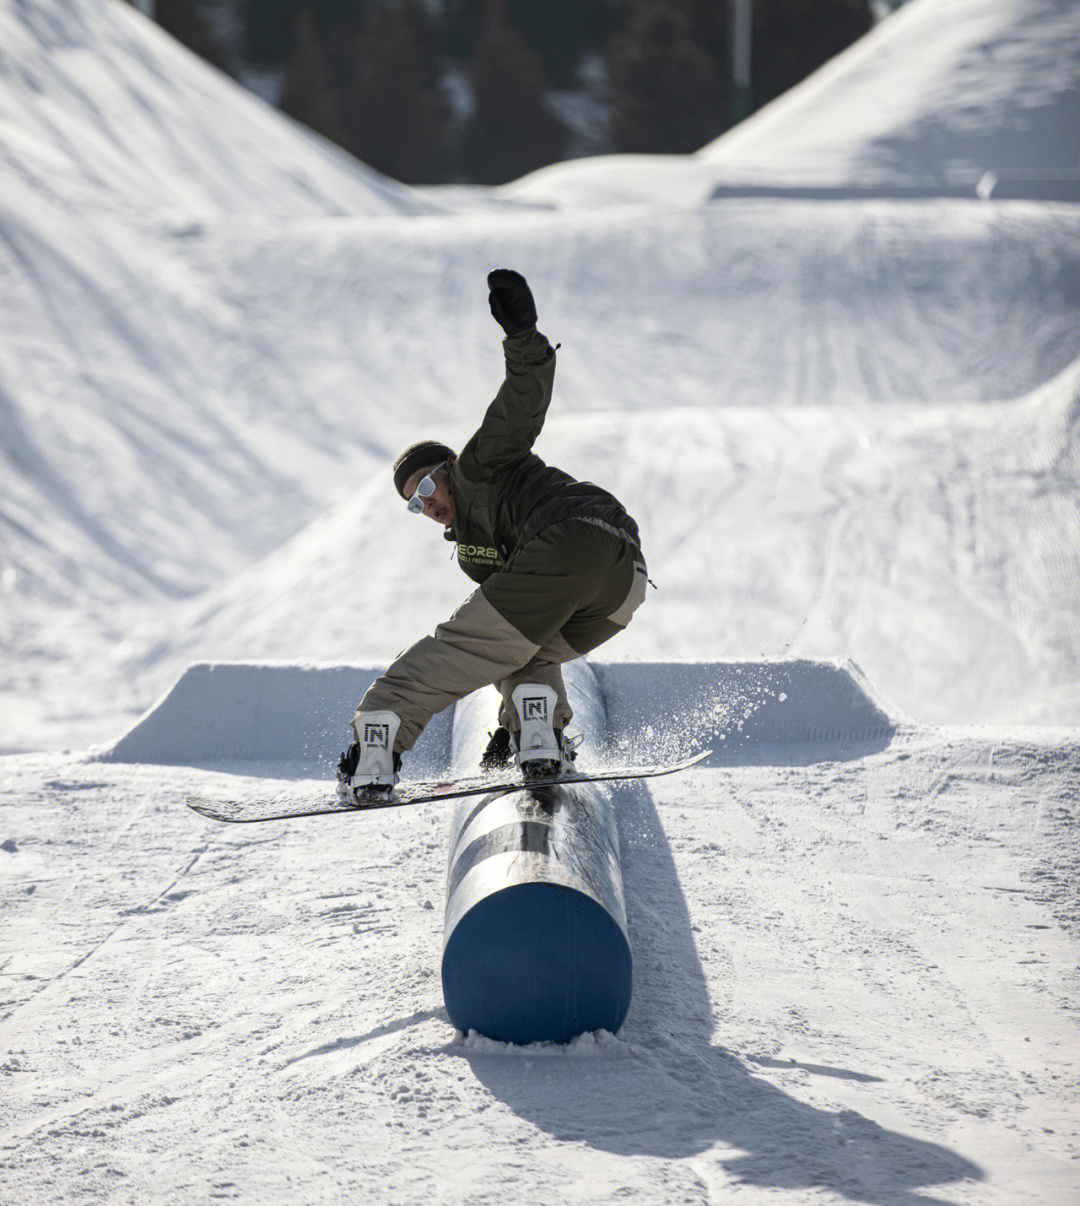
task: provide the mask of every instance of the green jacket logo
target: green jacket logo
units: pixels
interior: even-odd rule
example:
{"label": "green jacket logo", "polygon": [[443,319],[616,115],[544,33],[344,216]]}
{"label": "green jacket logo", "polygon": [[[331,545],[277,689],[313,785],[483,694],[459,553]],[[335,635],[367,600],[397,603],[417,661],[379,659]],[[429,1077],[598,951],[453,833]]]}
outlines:
{"label": "green jacket logo", "polygon": [[457,543],[457,557],[460,562],[471,564],[491,566],[499,564],[499,559],[497,551],[494,547],[487,547],[470,544]]}

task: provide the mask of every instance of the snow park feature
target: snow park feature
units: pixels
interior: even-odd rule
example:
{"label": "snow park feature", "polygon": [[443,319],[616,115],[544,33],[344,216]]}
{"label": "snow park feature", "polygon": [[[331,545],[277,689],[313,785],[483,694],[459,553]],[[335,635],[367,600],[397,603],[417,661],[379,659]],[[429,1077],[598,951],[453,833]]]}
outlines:
{"label": "snow park feature", "polygon": [[[786,658],[755,661],[665,662],[588,662],[589,670],[568,672],[567,690],[581,731],[588,731],[594,748],[600,735],[601,766],[624,762],[632,749],[668,761],[695,749],[713,746],[709,764],[770,760],[779,747],[787,758],[846,760],[887,748],[902,718],[851,661]],[[343,718],[382,669],[342,665],[242,662],[192,664],[128,731],[94,752],[95,761],[205,767],[274,765],[289,779],[323,781],[334,745],[344,738]],[[483,748],[473,751],[466,743],[476,725],[490,724],[495,711],[488,693],[475,693],[434,718],[407,757],[410,778],[427,778],[475,769]],[[587,693],[578,688],[582,680],[591,684]]]}
{"label": "snow park feature", "polygon": [[[595,783],[560,783],[490,791],[458,802],[450,824],[441,983],[448,1015],[460,1031],[511,1044],[565,1043],[592,1031],[618,1032],[630,1005],[632,957],[627,928],[616,817],[610,801]],[[888,744],[897,724],[854,665],[805,662],[640,665],[628,663],[593,666],[583,659],[567,664],[564,678],[586,754],[583,769],[602,775],[619,746],[647,749],[650,743],[625,701],[649,699],[688,744],[727,743],[718,761],[845,759]],[[193,667],[130,731],[97,756],[101,761],[189,765],[260,773],[266,782],[292,780],[287,787],[244,800],[208,795],[190,798],[191,807],[213,819],[256,821],[364,811],[333,800],[328,782],[300,778],[319,769],[308,761],[330,745],[341,718],[374,677],[376,671],[339,667],[237,664]],[[476,767],[499,702],[490,687],[457,703],[448,731],[444,716],[425,731],[409,761],[434,775]],[[623,702],[613,726],[608,714],[607,693]]]}
{"label": "snow park feature", "polygon": [[[519,1045],[541,1042],[565,1043],[592,1031],[618,1032],[631,1000],[632,961],[623,890],[617,822],[612,804],[594,784],[537,787],[460,802],[451,823],[441,976],[447,1014],[460,1031]],[[587,662],[568,664],[565,679],[577,722],[575,726],[587,743],[599,748],[607,735],[606,710],[601,685]],[[486,724],[498,700],[491,688],[457,704],[454,719],[454,762],[475,766],[486,741]]]}
{"label": "snow park feature", "polygon": [[[592,1031],[618,1032],[630,1005],[632,956],[627,930],[616,819],[610,800],[592,783],[558,784],[495,790],[457,804],[450,826],[441,984],[449,1018],[461,1031],[512,1044],[565,1043]],[[603,775],[618,743],[644,749],[649,743],[624,701],[650,699],[692,744],[729,741],[720,760],[852,757],[869,743],[887,744],[897,725],[855,667],[795,661],[769,664],[647,665],[628,663],[594,667],[581,659],[566,666],[566,686],[587,753],[584,769]],[[329,783],[298,778],[315,771],[349,707],[375,676],[375,671],[341,667],[242,664],[192,667],[146,716],[98,757],[101,761],[257,769],[266,780],[293,780],[288,787],[246,801],[199,795],[188,802],[212,819],[251,821],[363,811],[332,800]],[[477,765],[499,697],[490,687],[458,702],[448,731],[445,716],[426,730],[409,761],[435,775]],[[606,692],[623,702],[615,727],[608,717]]]}
{"label": "snow park feature", "polygon": [[[1069,0],[911,0],[833,64],[697,154],[567,162],[502,188],[406,188],[357,164],[197,61],[122,0],[37,0],[0,6],[0,1201],[26,1206],[55,1201],[445,1204],[738,1203],[754,1206],[1072,1206],[1080,1196],[1080,993],[1080,209],[1073,196],[1080,8]],[[209,822],[184,805],[192,794],[244,804],[327,794],[355,703],[392,654],[447,617],[464,592],[440,538],[426,543],[391,486],[392,457],[416,438],[467,439],[502,370],[483,285],[489,268],[509,262],[526,273],[560,353],[559,379],[538,454],[617,493],[639,521],[655,591],[594,668],[608,713],[604,739],[580,748],[582,766],[668,760],[693,747],[714,753],[680,775],[598,788],[616,823],[633,990],[622,1026],[524,1046],[457,1029],[442,992],[452,802],[251,825]],[[409,778],[465,773],[477,755],[454,740],[497,723],[490,694],[436,717],[404,764]]]}

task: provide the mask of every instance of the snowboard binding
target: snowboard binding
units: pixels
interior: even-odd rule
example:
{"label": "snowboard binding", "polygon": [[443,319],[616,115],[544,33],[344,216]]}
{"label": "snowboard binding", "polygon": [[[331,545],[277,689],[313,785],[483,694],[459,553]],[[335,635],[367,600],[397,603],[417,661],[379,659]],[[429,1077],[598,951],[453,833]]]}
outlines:
{"label": "snowboard binding", "polygon": [[398,774],[401,764],[401,754],[393,749],[394,742],[401,719],[391,711],[359,713],[354,722],[355,739],[341,756],[337,770],[338,795],[361,803],[369,803],[389,800],[398,781]]}
{"label": "snowboard binding", "polygon": [[519,731],[510,735],[514,756],[525,782],[530,783],[549,781],[571,772],[580,738],[564,740],[564,729],[552,726],[557,698],[555,690],[546,685],[525,683],[515,687],[511,697],[521,724]]}

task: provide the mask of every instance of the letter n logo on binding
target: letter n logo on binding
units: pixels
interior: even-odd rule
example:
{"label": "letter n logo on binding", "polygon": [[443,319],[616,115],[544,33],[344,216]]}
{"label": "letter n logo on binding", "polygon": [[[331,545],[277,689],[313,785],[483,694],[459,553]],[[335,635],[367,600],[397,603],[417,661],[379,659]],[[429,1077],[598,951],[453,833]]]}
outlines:
{"label": "letter n logo on binding", "polygon": [[385,724],[365,722],[363,740],[364,746],[374,746],[385,749],[388,745],[389,735],[389,725]]}
{"label": "letter n logo on binding", "polygon": [[548,702],[546,697],[522,697],[522,721],[537,721],[546,722],[548,718]]}

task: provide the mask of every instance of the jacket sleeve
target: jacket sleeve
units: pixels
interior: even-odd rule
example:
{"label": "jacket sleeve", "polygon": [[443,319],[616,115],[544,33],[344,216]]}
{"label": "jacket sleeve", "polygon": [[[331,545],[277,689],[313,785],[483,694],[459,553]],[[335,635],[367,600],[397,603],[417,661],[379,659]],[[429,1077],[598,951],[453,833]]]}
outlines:
{"label": "jacket sleeve", "polygon": [[552,395],[556,353],[546,338],[535,329],[505,338],[503,344],[506,362],[506,375],[480,426],[461,452],[456,467],[466,480],[479,481],[496,476],[528,453],[540,433]]}

